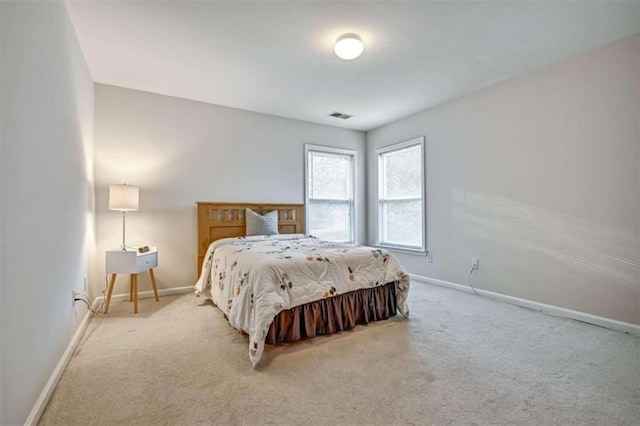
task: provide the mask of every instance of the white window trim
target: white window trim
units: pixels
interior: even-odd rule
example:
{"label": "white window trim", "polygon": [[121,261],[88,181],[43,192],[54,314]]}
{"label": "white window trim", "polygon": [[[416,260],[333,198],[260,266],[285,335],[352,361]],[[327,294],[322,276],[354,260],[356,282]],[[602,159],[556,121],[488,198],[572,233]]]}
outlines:
{"label": "white window trim", "polygon": [[305,205],[305,232],[309,233],[309,215],[308,211],[309,201],[308,181],[309,161],[309,152],[319,152],[333,154],[349,155],[353,157],[352,166],[352,198],[350,202],[351,220],[351,238],[350,243],[356,243],[358,240],[357,217],[358,212],[356,200],[358,199],[358,178],[357,174],[358,166],[358,153],[354,150],[309,144],[305,144],[304,149],[304,183]]}
{"label": "white window trim", "polygon": [[[376,227],[375,246],[395,251],[420,255],[427,255],[427,222],[426,218],[427,214],[426,193],[426,167],[425,138],[422,136],[402,142],[380,148],[375,151],[375,170],[376,174],[375,213]],[[422,247],[419,248],[397,244],[381,243],[382,229],[380,191],[381,193],[380,155],[410,147],[416,145],[421,145],[421,153],[422,193],[423,211],[422,224]]]}

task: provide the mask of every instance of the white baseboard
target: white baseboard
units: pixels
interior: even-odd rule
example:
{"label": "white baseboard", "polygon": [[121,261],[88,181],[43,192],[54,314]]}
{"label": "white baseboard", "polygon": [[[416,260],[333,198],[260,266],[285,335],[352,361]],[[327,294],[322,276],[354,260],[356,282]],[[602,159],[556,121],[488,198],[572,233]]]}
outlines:
{"label": "white baseboard", "polygon": [[[476,292],[480,295],[508,303],[529,308],[553,315],[576,320],[587,323],[610,329],[640,336],[640,325],[623,322],[594,315],[546,304],[489,291],[476,288]],[[470,293],[474,293],[469,286],[414,274],[409,274],[412,280],[436,285]]]}
{"label": "white baseboard", "polygon": [[[87,309],[86,313],[77,329],[65,350],[40,394],[24,424],[29,426],[37,424],[51,396],[79,343],[88,325],[90,320],[93,315],[91,311]],[[93,309],[98,305],[94,300]]]}
{"label": "white baseboard", "polygon": [[[195,288],[194,286],[186,286],[184,287],[178,287],[163,289],[159,289],[158,292],[159,296],[163,296],[187,293],[194,292]],[[112,294],[111,301],[129,301],[129,293],[120,293],[118,294]],[[154,292],[150,290],[149,291],[139,292],[138,295],[138,299],[154,298]],[[105,299],[103,296],[100,296],[95,299],[96,302],[102,303]]]}
{"label": "white baseboard", "polygon": [[[26,426],[36,425],[45,409],[53,392],[73,355],[93,315],[88,309],[85,315],[52,373],[40,394],[24,424]],[[194,292],[194,286],[185,286],[158,290],[159,296],[162,296]],[[153,291],[146,291],[138,293],[138,298],[149,298],[154,297]],[[128,300],[129,294],[122,294],[112,295],[111,300]],[[95,310],[104,300],[104,296],[95,297],[92,307]]]}

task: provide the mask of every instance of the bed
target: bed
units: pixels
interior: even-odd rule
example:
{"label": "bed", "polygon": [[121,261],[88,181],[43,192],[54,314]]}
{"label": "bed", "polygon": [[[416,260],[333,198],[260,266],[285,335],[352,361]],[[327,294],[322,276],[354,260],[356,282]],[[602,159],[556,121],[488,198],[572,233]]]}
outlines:
{"label": "bed", "polygon": [[[399,311],[406,317],[410,313],[406,302],[409,288],[409,277],[395,258],[388,251],[370,247],[330,242],[304,234],[304,204],[267,204],[198,202],[198,280],[195,286],[196,294],[211,299],[223,313],[231,325],[249,336],[249,355],[254,368],[261,358],[265,344],[292,342],[321,334],[329,334],[353,328],[357,325],[387,319]],[[245,212],[247,208],[259,214],[277,211],[279,235],[245,236]]]}

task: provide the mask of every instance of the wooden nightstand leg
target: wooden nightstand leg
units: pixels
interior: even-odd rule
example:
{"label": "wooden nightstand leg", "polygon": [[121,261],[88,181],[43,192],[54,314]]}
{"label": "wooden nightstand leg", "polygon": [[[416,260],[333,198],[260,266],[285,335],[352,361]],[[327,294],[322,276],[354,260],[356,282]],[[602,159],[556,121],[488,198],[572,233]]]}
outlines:
{"label": "wooden nightstand leg", "polygon": [[153,289],[156,301],[157,302],[159,302],[159,300],[156,283],[154,272],[152,267],[151,269],[150,267],[149,272]]}
{"label": "wooden nightstand leg", "polygon": [[132,289],[133,295],[134,310],[134,314],[138,314],[138,299],[137,278],[137,274],[131,274]]}
{"label": "wooden nightstand leg", "polygon": [[111,298],[115,283],[116,278],[116,274],[112,272],[107,295],[107,296],[104,313],[107,314],[109,309],[110,303]]}
{"label": "wooden nightstand leg", "polygon": [[132,302],[133,300],[133,274],[131,274],[130,283],[130,297],[129,301]]}

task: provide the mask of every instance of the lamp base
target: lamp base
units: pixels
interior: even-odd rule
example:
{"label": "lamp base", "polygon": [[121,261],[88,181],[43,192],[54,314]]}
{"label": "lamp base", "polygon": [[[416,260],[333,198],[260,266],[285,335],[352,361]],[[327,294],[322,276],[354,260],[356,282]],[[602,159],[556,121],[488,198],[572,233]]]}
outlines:
{"label": "lamp base", "polygon": [[122,211],[122,238],[121,251],[126,251],[125,232],[126,216],[126,212],[124,211]]}

